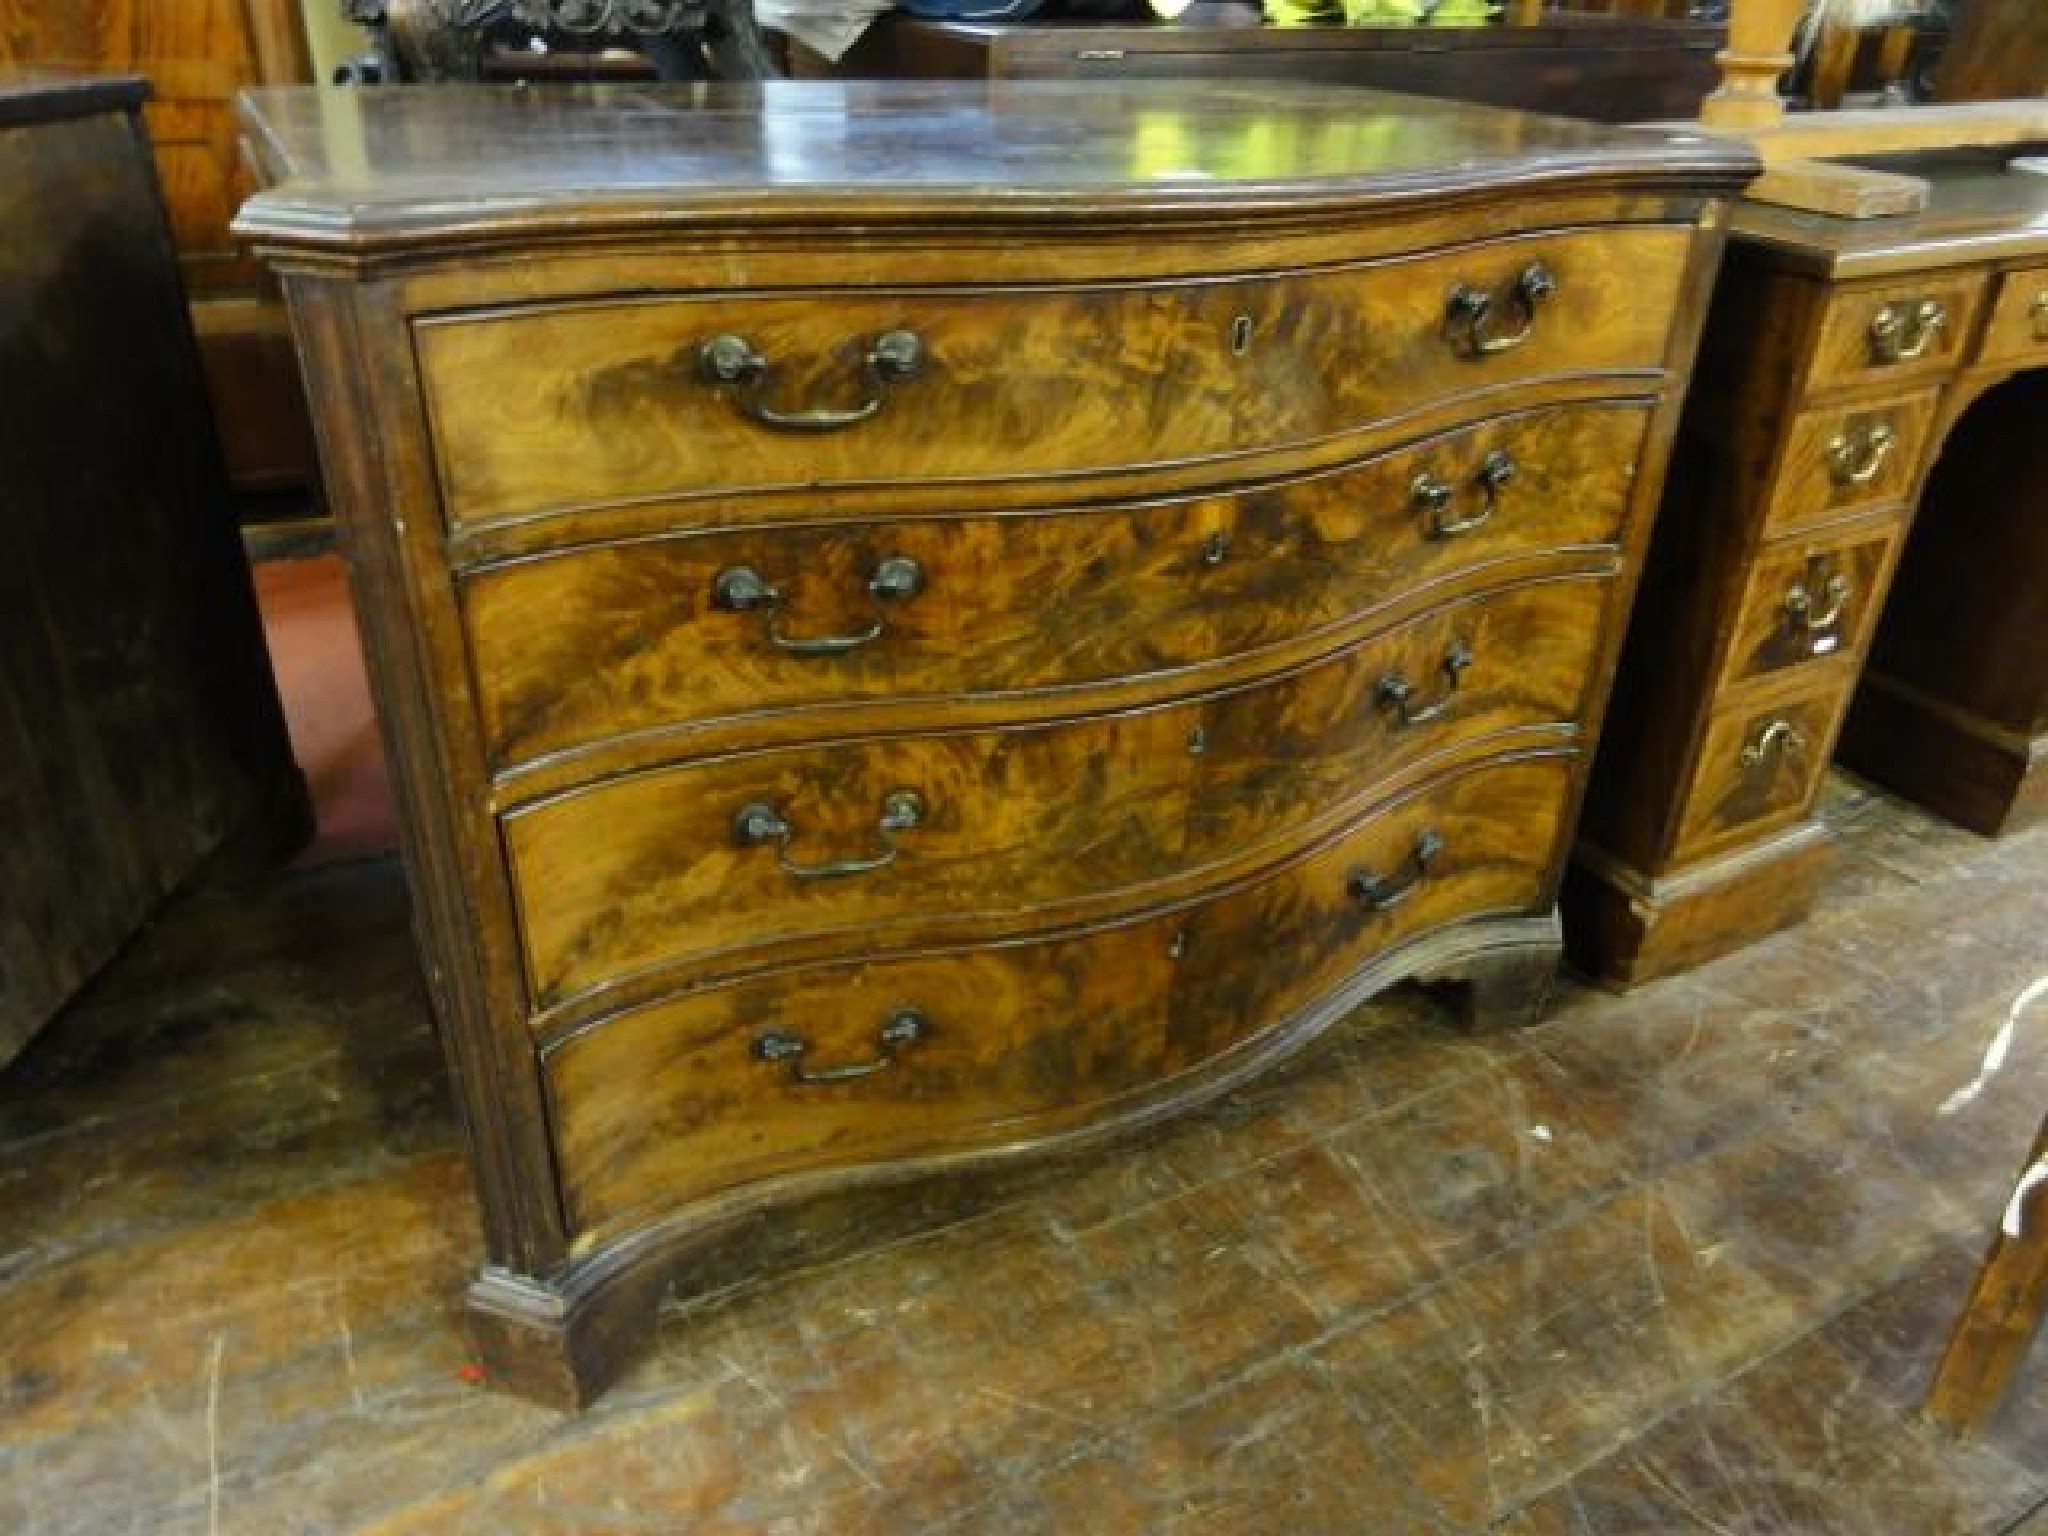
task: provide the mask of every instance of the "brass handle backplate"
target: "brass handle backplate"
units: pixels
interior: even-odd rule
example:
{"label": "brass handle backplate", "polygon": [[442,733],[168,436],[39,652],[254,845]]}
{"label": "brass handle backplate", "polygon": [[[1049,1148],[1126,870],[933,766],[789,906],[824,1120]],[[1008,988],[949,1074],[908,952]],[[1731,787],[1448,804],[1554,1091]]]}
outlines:
{"label": "brass handle backplate", "polygon": [[[1501,294],[1460,283],[1454,289],[1447,304],[1443,335],[1455,353],[1470,360],[1507,352],[1527,342],[1533,333],[1540,304],[1555,294],[1559,283],[1551,270],[1540,261],[1527,265]],[[1512,312],[1515,317],[1512,330],[1495,330],[1501,313]]]}
{"label": "brass handle backplate", "polygon": [[1451,709],[1459,690],[1463,674],[1473,663],[1474,657],[1469,645],[1461,639],[1454,642],[1442,659],[1440,669],[1445,681],[1443,689],[1434,701],[1426,705],[1418,705],[1415,700],[1415,687],[1399,668],[1386,674],[1376,684],[1375,697],[1377,703],[1394,714],[1399,724],[1404,727],[1422,724],[1441,718]]}
{"label": "brass handle backplate", "polygon": [[832,879],[869,873],[893,864],[901,853],[897,835],[920,826],[926,810],[922,797],[914,790],[898,789],[885,796],[875,829],[882,851],[875,855],[831,860],[815,864],[798,863],[789,857],[789,847],[798,834],[794,822],[769,802],[750,802],[737,812],[732,823],[734,841],[741,847],[774,846],[780,868],[792,878],[802,880]]}
{"label": "brass handle backplate", "polygon": [[1818,638],[1836,627],[1841,621],[1853,592],[1853,585],[1847,576],[1824,561],[1817,560],[1810,563],[1807,573],[1791,583],[1786,592],[1783,608],[1792,629]]}
{"label": "brass handle backplate", "polygon": [[1399,905],[1413,895],[1429,874],[1432,866],[1443,850],[1443,838],[1433,828],[1421,833],[1408,857],[1406,868],[1397,874],[1383,877],[1366,870],[1354,870],[1348,875],[1346,889],[1352,898],[1373,911],[1384,911]]}
{"label": "brass handle backplate", "polygon": [[762,398],[767,389],[772,365],[743,335],[723,334],[704,344],[698,357],[704,378],[715,386],[732,386],[734,403],[745,417],[776,430],[800,432],[828,432],[846,429],[874,417],[884,405],[888,384],[912,379],[922,371],[925,358],[924,344],[915,332],[895,329],[877,337],[865,354],[863,368],[868,384],[867,397],[854,407],[786,410],[769,406]]}
{"label": "brass handle backplate", "polygon": [[1831,480],[1839,487],[1858,487],[1868,485],[1880,474],[1897,445],[1897,432],[1888,422],[1874,421],[1853,430],[1846,428],[1831,439],[1825,450]]}
{"label": "brass handle backplate", "polygon": [[1746,744],[1740,756],[1740,764],[1746,771],[1758,767],[1775,753],[1780,757],[1804,750],[1808,740],[1791,721],[1780,717],[1769,721],[1753,740]]}
{"label": "brass handle backplate", "polygon": [[869,1061],[809,1070],[803,1063],[812,1046],[802,1035],[776,1029],[754,1038],[750,1050],[756,1060],[766,1063],[787,1063],[789,1081],[807,1085],[827,1085],[870,1077],[894,1065],[903,1049],[928,1037],[930,1030],[928,1018],[919,1008],[907,1007],[896,1010],[878,1031],[876,1056]]}
{"label": "brass handle backplate", "polygon": [[1436,541],[1470,533],[1484,526],[1499,509],[1501,492],[1518,474],[1518,464],[1509,452],[1497,448],[1487,454],[1470,482],[1481,493],[1477,510],[1459,514],[1452,510],[1458,493],[1452,485],[1427,471],[1418,474],[1410,485],[1410,504],[1422,518],[1425,536]]}
{"label": "brass handle backplate", "polygon": [[[880,613],[866,629],[850,634],[803,637],[789,636],[782,627],[781,613],[786,601],[786,592],[746,564],[722,568],[713,579],[712,605],[722,610],[739,613],[760,612],[768,616],[767,631],[771,644],[797,657],[841,655],[877,640],[884,632],[885,622]],[[876,605],[905,602],[919,594],[925,586],[924,571],[917,561],[905,556],[889,556],[878,562],[865,586]]]}
{"label": "brass handle backplate", "polygon": [[1915,360],[1926,354],[1947,324],[1948,316],[1946,303],[1938,299],[1898,300],[1884,305],[1873,316],[1868,333],[1873,358],[1878,362],[1887,364]]}

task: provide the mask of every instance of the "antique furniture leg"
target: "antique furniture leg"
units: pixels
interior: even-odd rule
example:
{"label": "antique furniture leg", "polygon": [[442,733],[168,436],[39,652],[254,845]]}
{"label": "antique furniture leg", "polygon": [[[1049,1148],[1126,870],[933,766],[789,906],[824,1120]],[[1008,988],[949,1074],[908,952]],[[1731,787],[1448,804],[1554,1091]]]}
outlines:
{"label": "antique furniture leg", "polygon": [[2048,1300],[2048,1121],[2043,1121],[1930,1389],[1925,1410],[1934,1421],[1960,1434],[1975,1430],[1997,1409],[2038,1332]]}

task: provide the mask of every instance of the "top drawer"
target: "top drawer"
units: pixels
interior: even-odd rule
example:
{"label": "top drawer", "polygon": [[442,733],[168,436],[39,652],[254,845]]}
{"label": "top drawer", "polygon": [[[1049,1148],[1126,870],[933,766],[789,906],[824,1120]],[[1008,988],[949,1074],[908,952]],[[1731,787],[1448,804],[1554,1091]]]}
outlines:
{"label": "top drawer", "polygon": [[1978,360],[1987,363],[2005,363],[2048,359],[2048,267],[2037,267],[2006,272],[2000,279]]}
{"label": "top drawer", "polygon": [[1832,299],[1823,320],[1809,378],[1809,388],[1885,383],[1940,374],[1954,367],[1968,345],[1984,281],[1979,272],[1967,271],[1901,279],[1841,291]]}
{"label": "top drawer", "polygon": [[1231,279],[1089,287],[716,294],[540,307],[419,320],[415,340],[450,527],[463,529],[611,502],[748,491],[913,482],[1013,480],[1182,464],[1319,441],[1453,397],[1552,374],[1659,369],[1691,239],[1687,226],[1645,226],[1522,237],[1353,266]]}

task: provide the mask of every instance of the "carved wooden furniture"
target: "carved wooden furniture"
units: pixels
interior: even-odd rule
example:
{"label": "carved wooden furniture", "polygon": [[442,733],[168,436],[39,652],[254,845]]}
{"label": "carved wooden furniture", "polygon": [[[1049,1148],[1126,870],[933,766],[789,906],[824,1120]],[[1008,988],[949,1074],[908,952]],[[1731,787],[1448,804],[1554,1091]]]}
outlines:
{"label": "carved wooden furniture", "polygon": [[351,21],[368,29],[373,63],[367,73],[382,83],[484,79],[487,52],[495,45],[521,46],[530,41],[591,53],[622,47],[644,52],[667,79],[759,79],[780,72],[754,21],[751,0],[336,0]]}
{"label": "carved wooden furniture", "polygon": [[0,826],[0,1061],[6,1060],[151,914],[164,897],[217,857],[273,854],[306,831],[304,791],[290,754],[243,558],[226,502],[164,214],[141,121],[142,81],[0,74],[0,429]]}
{"label": "carved wooden furniture", "polygon": [[1555,963],[1554,890],[1732,191],[1754,162],[1729,146],[1349,91],[1168,86],[772,84],[755,93],[387,91],[357,98],[351,121],[291,93],[256,98],[252,130],[275,183],[239,221],[285,273],[398,778],[425,951],[475,1152],[489,1251],[470,1311],[494,1378],[558,1403],[595,1391],[646,1326],[665,1275],[754,1209],[820,1191],[1070,1144],[1144,1122],[1238,1083],[1399,976],[1464,978],[1497,1015],[1525,1006]]}
{"label": "carved wooden furniture", "polygon": [[247,191],[231,104],[236,90],[250,83],[294,83],[310,77],[296,0],[0,0],[0,65],[74,73],[133,73],[150,79],[153,97],[144,110],[192,314],[230,483],[249,498],[308,489],[315,477],[311,434],[283,312],[256,265],[229,235],[228,221]]}
{"label": "carved wooden furniture", "polygon": [[1716,24],[1552,13],[1531,24],[1449,28],[1147,24],[1092,21],[1003,23],[937,22],[901,13],[881,18],[831,73],[844,77],[1128,80],[1168,78],[1279,79],[1360,85],[1617,122],[1693,116],[1715,79],[1713,58],[1726,30]]}
{"label": "carved wooden furniture", "polygon": [[[1828,846],[1813,801],[1859,676],[1925,474],[1957,418],[1993,385],[2048,361],[2048,326],[2036,331],[2036,299],[2048,285],[2048,179],[2006,171],[2000,155],[1911,162],[1934,196],[1926,214],[1862,223],[1744,204],[1738,208],[1678,449],[1685,473],[1673,475],[1599,765],[1565,910],[1574,960],[1607,980],[1632,985],[1718,955],[1798,919],[1811,909]],[[2048,735],[2048,657],[2038,640],[2047,551],[2034,494],[2000,476],[2003,489],[1924,511],[1898,594],[1921,593],[1886,620],[1842,754],[1859,771],[1960,815],[1966,800],[1996,801],[2001,819],[2040,801]],[[2014,453],[2040,437],[2039,385],[2027,382],[2036,426],[2017,430],[2009,415],[1995,434]],[[1950,801],[1932,787],[1945,774],[1967,782]]]}

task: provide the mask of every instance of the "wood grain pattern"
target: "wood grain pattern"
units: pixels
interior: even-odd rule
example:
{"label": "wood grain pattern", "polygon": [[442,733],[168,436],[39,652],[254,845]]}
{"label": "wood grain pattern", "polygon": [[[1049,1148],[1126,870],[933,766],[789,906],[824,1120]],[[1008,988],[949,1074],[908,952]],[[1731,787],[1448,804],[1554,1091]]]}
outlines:
{"label": "wood grain pattern", "polygon": [[[618,1238],[654,1215],[824,1166],[866,1164],[1024,1138],[1098,1116],[1119,1093],[1159,1086],[1281,1021],[1401,939],[1464,917],[1525,910],[1542,899],[1545,859],[1569,793],[1568,757],[1475,770],[1374,818],[1281,876],[1198,907],[1076,938],[792,972],[616,1017],[573,1037],[545,1057],[563,1164],[563,1192],[580,1248]],[[910,1005],[930,1017],[929,1036],[903,1048],[890,1068],[847,1083],[792,1084],[782,1064],[754,1059],[749,1045],[771,1029],[800,1033],[814,1047],[805,1060],[820,1069],[875,1060],[877,1033],[891,1013]],[[1445,843],[1411,900],[1380,913],[1350,893],[1354,873],[1399,874],[1420,833],[1434,829]],[[1270,965],[1275,950],[1300,955],[1298,968]]]}
{"label": "wood grain pattern", "polygon": [[[1724,145],[1309,88],[967,91],[882,84],[750,91],[361,93],[337,116],[299,97],[259,97],[251,129],[280,181],[240,218],[286,267],[394,758],[431,976],[475,1149],[488,1255],[467,1306],[492,1373],[563,1407],[586,1403],[633,1353],[669,1280],[718,1281],[721,1244],[776,1226],[763,1212],[905,1176],[1084,1148],[1237,1088],[1399,978],[1460,982],[1483,1019],[1527,1019],[1558,954],[1553,891],[1719,243],[1720,198],[1752,167]],[[762,654],[764,614],[704,614],[728,552],[787,588],[786,636],[864,625],[882,537],[915,539],[932,579],[884,601],[922,648],[855,650],[814,679]],[[847,1000],[895,975],[931,977],[941,1039],[994,1052],[949,1108],[914,1091],[922,1041]],[[738,408],[861,407],[868,332],[915,324],[929,360],[841,433],[771,432]],[[1260,970],[1177,989],[1156,945],[1132,959],[1112,936],[1201,907]],[[698,1067],[731,999],[754,1029],[792,1007],[808,1059],[862,1110],[788,1113],[789,1043],[719,1035],[738,1081]],[[1453,482],[1446,517],[1477,520],[1476,469],[1504,442],[1543,449],[1486,521],[1417,554],[1416,469]],[[774,360],[758,399],[698,382],[703,326],[739,329]],[[1494,294],[1479,359],[1456,356],[1443,331],[1457,281]],[[1506,291],[1544,259],[1531,326]],[[676,1053],[642,1029],[671,1019]],[[1386,908],[1361,924],[1331,903]]]}
{"label": "wood grain pattern", "polygon": [[[1764,524],[1766,534],[1773,537],[1815,527],[1869,509],[1901,502],[1916,488],[1933,429],[1937,393],[1922,391],[1909,395],[1852,401],[1803,412],[1781,428],[1783,445],[1776,475],[1762,493],[1768,498]],[[1875,434],[1888,434],[1890,446],[1880,449]],[[1856,478],[1874,466],[1876,472]]]}
{"label": "wood grain pattern", "polygon": [[[1575,962],[1606,979],[1632,984],[1740,947],[1805,916],[1818,890],[1827,837],[1811,815],[1819,758],[1736,768],[1751,729],[1778,717],[1822,757],[1830,750],[1865,651],[1877,654],[1894,562],[1946,618],[1919,625],[1903,649],[1943,657],[1942,672],[1996,689],[2037,673],[2019,636],[2042,554],[2024,531],[2035,417],[2024,409],[2003,419],[2009,456],[1972,467],[1957,510],[1914,521],[1911,506],[1937,460],[1985,458],[1980,437],[1955,436],[1955,423],[2006,371],[2027,361],[2032,283],[2048,233],[2037,180],[1973,155],[1913,163],[1931,187],[1929,210],[1872,229],[1746,204],[1739,212],[1681,435],[1686,475],[1672,477],[1593,790],[1579,869],[1566,889],[1567,932]],[[1877,665],[1845,740],[1851,757],[1895,787],[1937,784],[1947,763],[1957,806],[1992,823],[2029,802],[2035,734],[1988,722]],[[1792,593],[1816,613],[1830,577],[1845,582],[1853,629],[1817,636],[1784,605]],[[1920,588],[1907,523],[1920,541],[1961,554]],[[1975,507],[2011,509],[1988,540]],[[1955,637],[1968,630],[1985,638],[1961,665]],[[1880,346],[1875,321],[1892,316],[1891,347]]]}
{"label": "wood grain pattern", "polygon": [[[1611,404],[1504,417],[1330,474],[1113,510],[880,522],[863,519],[739,533],[701,532],[582,549],[465,572],[460,589],[485,730],[498,766],[622,743],[629,761],[764,728],[782,712],[938,699],[1004,699],[1013,710],[1062,689],[1127,678],[1196,676],[1207,664],[1319,643],[1401,604],[1556,549],[1615,549],[1646,420],[1642,407]],[[1473,518],[1485,506],[1478,473],[1493,452],[1509,453],[1517,469],[1486,524],[1456,538],[1430,538],[1431,517],[1415,503],[1414,479],[1426,473],[1457,489],[1451,515]],[[788,595],[776,614],[721,611],[713,597],[719,574],[746,565]],[[883,629],[875,642],[839,656],[795,657],[771,642],[771,621],[793,637]],[[924,589],[908,601],[876,603],[866,588],[885,558],[915,559]]]}
{"label": "wood grain pattern", "polygon": [[[1058,907],[1119,897],[1164,880],[1262,854],[1360,803],[1410,764],[1520,729],[1575,735],[1607,591],[1601,579],[1543,582],[1434,613],[1394,634],[1271,682],[1157,708],[1034,727],[888,738],[734,755],[601,784],[508,817],[505,837],[535,1000],[544,1007],[649,968],[752,960],[745,952],[815,938],[874,947],[943,921],[1045,921]],[[779,866],[776,847],[739,845],[734,820],[749,805],[772,806],[794,830],[785,855],[798,866],[898,854],[888,866],[843,879],[798,879]],[[1378,692],[1396,674],[1414,683],[1417,709],[1445,704],[1445,717],[1405,727]],[[921,822],[890,837],[877,831],[887,796],[906,789],[921,797]],[[1443,661],[1457,647],[1472,659],[1451,690]]]}
{"label": "wood grain pattern", "polygon": [[[1847,286],[1831,296],[1807,376],[1808,388],[1817,389],[1854,382],[1934,377],[1951,370],[1972,341],[1986,282],[1981,271],[1938,272],[1921,278]],[[1943,320],[1929,331],[1916,356],[1892,357],[1874,337],[1873,328],[1887,310],[1906,315],[1927,303],[1938,306]],[[1905,346],[1918,346],[1918,333],[1908,320]]]}
{"label": "wood grain pattern", "polygon": [[[1655,370],[1666,345],[1658,317],[1675,301],[1688,237],[1652,226],[1596,236],[1560,234],[1310,274],[1220,282],[1066,290],[705,296],[429,321],[415,332],[450,526],[458,529],[635,498],[696,497],[802,486],[825,503],[835,485],[1005,479],[1206,460],[1334,437],[1439,397],[1498,390],[1551,373]],[[1447,297],[1460,285],[1505,292],[1535,263],[1557,278],[1526,345],[1474,362],[1445,338]],[[698,353],[716,336],[741,335],[769,362],[759,401],[786,412],[881,402],[873,418],[840,432],[789,434],[747,420],[739,406],[757,387],[708,383]],[[916,378],[874,385],[861,361],[880,336],[905,329],[921,337],[925,360]],[[1495,335],[1519,325],[1518,306],[1502,297]],[[1347,358],[1344,368],[1301,369],[1307,355]]]}
{"label": "wood grain pattern", "polygon": [[1759,552],[1750,570],[1748,586],[1736,614],[1720,684],[1724,689],[1817,659],[1838,655],[1862,657],[1888,585],[1901,534],[1893,520],[1883,519],[1806,537],[1777,540]]}
{"label": "wood grain pattern", "polygon": [[1740,841],[1776,830],[1807,812],[1827,762],[1842,708],[1842,681],[1828,678],[1825,693],[1766,705],[1734,706],[1707,725],[1691,779],[1680,799],[1671,860],[1675,864],[1701,860]]}
{"label": "wood grain pattern", "polygon": [[2048,18],[2036,6],[1975,0],[1961,8],[1950,40],[1936,69],[1935,99],[1945,102],[1993,101],[2039,95],[2048,90]]}

